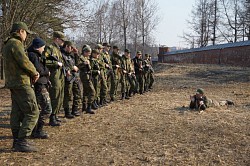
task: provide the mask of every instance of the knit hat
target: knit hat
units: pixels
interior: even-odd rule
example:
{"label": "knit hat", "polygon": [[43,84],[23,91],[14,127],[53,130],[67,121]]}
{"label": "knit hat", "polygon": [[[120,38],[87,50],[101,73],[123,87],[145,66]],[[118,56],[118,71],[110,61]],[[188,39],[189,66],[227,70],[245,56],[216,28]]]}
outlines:
{"label": "knit hat", "polygon": [[45,44],[45,40],[44,42],[41,38],[37,37],[38,38],[33,39],[32,43],[32,47],[36,49],[40,48],[44,46],[45,46],[46,42]]}

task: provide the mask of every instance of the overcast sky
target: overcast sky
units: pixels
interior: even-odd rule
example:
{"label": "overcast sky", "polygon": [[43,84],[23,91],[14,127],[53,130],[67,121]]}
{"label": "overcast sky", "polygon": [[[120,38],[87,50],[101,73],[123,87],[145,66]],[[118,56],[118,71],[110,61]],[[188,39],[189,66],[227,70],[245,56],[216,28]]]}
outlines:
{"label": "overcast sky", "polygon": [[160,22],[155,33],[156,41],[157,44],[169,46],[170,47],[175,46],[179,47],[180,46],[186,46],[182,39],[178,36],[182,36],[184,31],[186,31],[188,27],[187,25],[187,21],[186,20],[190,19],[192,7],[193,6],[195,5],[195,0],[154,0],[158,3],[158,7],[159,9],[158,14],[160,17]]}

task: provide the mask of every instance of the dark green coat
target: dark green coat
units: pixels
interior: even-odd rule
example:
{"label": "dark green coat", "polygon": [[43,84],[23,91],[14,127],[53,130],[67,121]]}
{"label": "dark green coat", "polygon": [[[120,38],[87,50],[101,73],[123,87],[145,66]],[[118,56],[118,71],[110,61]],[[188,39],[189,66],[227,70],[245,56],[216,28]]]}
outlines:
{"label": "dark green coat", "polygon": [[35,76],[39,72],[37,72],[35,67],[34,66],[30,61],[25,51],[24,46],[21,40],[21,38],[17,33],[13,33],[9,39],[5,42],[5,44],[3,48],[4,66],[5,78],[6,78],[5,85],[6,87],[11,89],[14,88],[18,88],[18,87],[27,85],[29,86],[31,85],[30,80],[30,78]]}

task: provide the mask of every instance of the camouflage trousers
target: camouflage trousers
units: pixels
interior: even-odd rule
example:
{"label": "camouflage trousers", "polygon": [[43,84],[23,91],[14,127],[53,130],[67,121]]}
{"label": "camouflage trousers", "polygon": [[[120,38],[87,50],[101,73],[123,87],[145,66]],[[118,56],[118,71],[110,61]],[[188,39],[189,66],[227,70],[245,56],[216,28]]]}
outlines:
{"label": "camouflage trousers", "polygon": [[81,102],[81,91],[80,82],[80,78],[76,78],[71,84],[69,81],[65,81],[64,93],[64,97],[63,104],[64,109],[69,109],[70,107],[70,101],[72,101],[72,96],[73,94],[73,99],[72,108],[78,108],[80,106]]}
{"label": "camouflage trousers", "polygon": [[96,93],[95,94],[95,98],[94,96],[95,100],[99,100],[100,98],[99,99],[100,95],[100,80],[99,75],[95,76],[92,76],[92,80],[94,88]]}
{"label": "camouflage trousers", "polygon": [[137,91],[139,91],[139,93],[143,93],[144,91],[144,84],[145,80],[144,79],[144,75],[141,73],[137,73],[136,76],[137,82],[137,86],[136,84],[137,88]]}
{"label": "camouflage trousers", "polygon": [[37,124],[33,131],[33,132],[36,131],[38,125],[44,125],[45,123],[46,117],[47,119],[52,112],[51,100],[50,98],[49,93],[45,85],[37,85],[39,86],[35,86],[35,93],[38,106],[40,110],[40,112]]}
{"label": "camouflage trousers", "polygon": [[149,88],[150,78],[149,72],[145,72],[144,75],[144,89],[146,92]]}
{"label": "camouflage trousers", "polygon": [[115,70],[114,73],[114,79],[111,79],[110,95],[110,97],[115,97],[117,95],[118,85],[120,81],[120,74],[118,70]]}
{"label": "camouflage trousers", "polygon": [[153,72],[150,72],[149,75],[149,88],[152,88],[154,81],[154,76]]}
{"label": "camouflage trousers", "polygon": [[127,75],[126,74],[122,74],[121,77],[121,93],[129,92],[130,86],[129,79]]}
{"label": "camouflage trousers", "polygon": [[108,88],[107,83],[107,76],[105,71],[103,70],[101,70],[100,81],[100,98],[102,99],[106,99],[107,95]]}
{"label": "camouflage trousers", "polygon": [[92,104],[95,99],[95,95],[96,93],[95,89],[93,85],[93,83],[89,74],[83,73],[80,72],[80,76],[82,83],[83,91],[82,102],[84,105],[91,104]]}
{"label": "camouflage trousers", "polygon": [[114,97],[115,93],[114,95],[115,91],[115,79],[114,72],[110,70],[107,72],[107,85],[109,92],[110,97]]}
{"label": "camouflage trousers", "polygon": [[14,138],[24,138],[30,136],[37,122],[39,114],[39,110],[38,107],[34,90],[29,86],[22,86],[24,87],[20,87],[17,89],[10,89],[11,93],[12,104],[12,108],[10,118],[10,124],[12,132]]}

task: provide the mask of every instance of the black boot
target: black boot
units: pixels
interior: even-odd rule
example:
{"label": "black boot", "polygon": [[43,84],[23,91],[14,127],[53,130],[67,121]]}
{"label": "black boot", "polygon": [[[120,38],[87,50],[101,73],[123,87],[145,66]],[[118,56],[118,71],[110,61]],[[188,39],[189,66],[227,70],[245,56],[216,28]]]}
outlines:
{"label": "black boot", "polygon": [[92,103],[92,109],[97,110],[98,108],[98,107],[95,101]]}
{"label": "black boot", "polygon": [[92,111],[91,106],[93,104],[89,103],[88,103],[86,111],[86,113],[90,114],[94,114],[96,113]]}
{"label": "black boot", "polygon": [[72,113],[71,114],[75,116],[80,116],[80,112],[78,111],[78,107],[74,106],[72,108]]}
{"label": "black boot", "polygon": [[65,116],[67,119],[71,119],[74,118],[74,115],[72,115],[69,108],[64,108]]}
{"label": "black boot", "polygon": [[14,149],[16,142],[17,144],[18,139],[18,135],[19,131],[12,131],[13,138],[13,142],[12,149]]}
{"label": "black boot", "polygon": [[34,146],[29,143],[25,138],[21,139],[18,139],[15,144],[14,149],[14,151],[19,152],[36,152],[37,150]]}
{"label": "black boot", "polygon": [[111,98],[110,96],[110,102],[114,102],[115,100],[116,99],[112,96]]}
{"label": "black boot", "polygon": [[129,97],[129,93],[127,91],[125,94],[125,99],[131,99]]}
{"label": "black boot", "polygon": [[55,116],[55,120],[60,123],[61,122],[62,122],[57,116],[56,114]]}
{"label": "black boot", "polygon": [[125,93],[122,93],[121,101],[122,100],[126,99],[125,98]]}
{"label": "black boot", "polygon": [[55,114],[51,114],[50,117],[49,125],[52,126],[60,126],[61,124],[57,121],[56,120],[56,115]]}
{"label": "black boot", "polygon": [[130,90],[128,94],[129,97],[132,97],[132,90]]}
{"label": "black boot", "polygon": [[100,99],[100,105],[105,106],[107,106],[107,103],[105,99]]}
{"label": "black boot", "polygon": [[37,127],[35,129],[37,130],[33,130],[32,135],[30,135],[34,138],[43,139],[48,139],[49,138],[48,134],[44,131],[43,130],[44,122],[38,122]]}
{"label": "black boot", "polygon": [[87,104],[86,103],[82,103],[82,112],[85,112],[87,109]]}
{"label": "black boot", "polygon": [[103,107],[104,106],[101,98],[100,100],[98,100],[96,101],[98,106],[99,106],[99,108]]}

